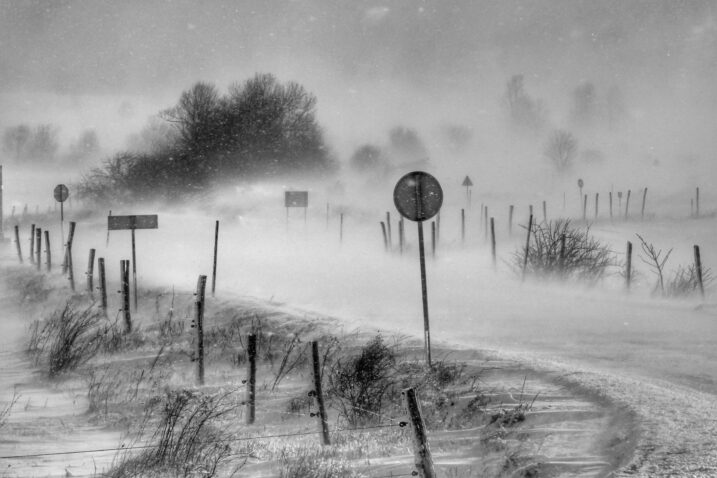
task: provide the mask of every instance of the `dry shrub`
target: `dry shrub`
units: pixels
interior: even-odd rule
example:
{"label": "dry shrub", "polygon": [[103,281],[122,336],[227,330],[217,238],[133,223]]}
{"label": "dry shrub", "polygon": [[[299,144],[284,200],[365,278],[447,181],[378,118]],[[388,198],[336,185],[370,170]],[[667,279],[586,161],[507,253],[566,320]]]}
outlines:
{"label": "dry shrub", "polygon": [[[550,278],[562,280],[571,280],[575,279],[592,283],[596,282],[602,278],[610,267],[615,265],[614,255],[608,247],[590,235],[589,226],[582,229],[572,227],[569,220],[558,219],[547,223],[533,224],[531,231],[531,237],[527,259],[526,274],[541,278]],[[525,248],[521,247],[513,253],[512,263],[514,270],[521,275],[525,258]],[[565,246],[561,256],[562,243],[561,238],[565,235]]]}
{"label": "dry shrub", "polygon": [[[202,477],[225,476],[231,473],[229,462],[233,453],[230,445],[232,437],[225,429],[224,419],[237,408],[231,397],[232,391],[224,391],[214,394],[207,394],[187,390],[167,391],[164,396],[155,397],[149,404],[145,426],[154,425],[154,431],[149,441],[149,448],[136,455],[123,455],[118,464],[102,475],[113,478],[124,478],[145,476],[180,477]],[[149,419],[155,414],[159,414],[159,420],[150,423]]]}

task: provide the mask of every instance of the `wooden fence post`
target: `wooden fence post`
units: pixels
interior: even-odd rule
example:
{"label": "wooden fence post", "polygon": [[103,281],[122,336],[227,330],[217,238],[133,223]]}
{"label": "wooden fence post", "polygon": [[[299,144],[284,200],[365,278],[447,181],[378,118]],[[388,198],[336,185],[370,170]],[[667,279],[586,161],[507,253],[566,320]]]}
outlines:
{"label": "wooden fence post", "polygon": [[631,190],[629,189],[628,189],[626,198],[626,202],[624,219],[627,220],[629,215],[629,203],[631,194]]}
{"label": "wooden fence post", "polygon": [[492,216],[490,219],[491,241],[491,246],[492,262],[494,270],[498,269],[497,268],[496,251],[496,241],[495,232],[494,219]]}
{"label": "wooden fence post", "polygon": [[121,285],[122,311],[123,312],[125,324],[125,333],[130,333],[132,330],[130,303],[130,287],[129,264],[129,260],[120,260]]}
{"label": "wooden fence post", "polygon": [[527,234],[525,252],[522,271],[522,280],[524,281],[525,279],[527,267],[529,252],[530,236],[532,231],[533,219],[532,213],[529,218],[529,222],[527,230]]}
{"label": "wooden fence post", "polygon": [[52,267],[51,256],[51,250],[49,232],[50,231],[46,230],[44,232],[46,252],[46,268],[47,272],[51,272]]}
{"label": "wooden fence post", "polygon": [[627,243],[626,262],[626,268],[625,272],[626,282],[626,289],[629,290],[631,285],[631,278],[632,272],[631,268],[632,258],[632,244],[629,240]]}
{"label": "wooden fence post", "polygon": [[646,203],[647,187],[645,187],[643,193],[642,203],[641,212],[641,219],[644,220],[645,208]]}
{"label": "wooden fence post", "polygon": [[[342,244],[343,240],[343,232],[344,218],[344,214],[340,212],[340,222],[339,233],[340,244]],[[401,242],[401,225],[399,220],[399,242]]]}
{"label": "wooden fence post", "polygon": [[196,369],[197,385],[204,385],[204,354],[203,331],[203,324],[205,300],[206,276],[204,275],[200,275],[197,282],[194,324],[197,332],[195,354],[194,358],[197,364]]}
{"label": "wooden fence post", "polygon": [[565,261],[566,239],[566,234],[562,233],[560,237],[560,241],[559,262],[558,266],[559,268],[559,272],[562,278],[564,270]]}
{"label": "wooden fence post", "polygon": [[392,229],[390,216],[390,212],[388,210],[386,213],[387,238],[389,250],[392,249]]}
{"label": "wooden fence post", "polygon": [[484,211],[484,240],[488,241],[489,227],[488,207],[486,204]]}
{"label": "wooden fence post", "polygon": [[106,316],[107,310],[107,297],[106,284],[105,267],[105,263],[104,258],[98,258],[98,267],[99,281],[100,297],[101,299],[100,304],[103,311]]}
{"label": "wooden fence post", "polygon": [[584,195],[583,208],[583,219],[584,223],[586,221],[586,217],[587,203],[588,198],[587,194]]}
{"label": "wooden fence post", "polygon": [[35,253],[36,257],[36,266],[38,271],[40,271],[42,262],[41,258],[42,246],[42,229],[38,227],[35,230],[36,235],[35,246],[36,244],[36,249]]}
{"label": "wooden fence post", "polygon": [[545,200],[543,200],[542,203],[542,208],[543,212],[544,222],[547,223],[547,205]]}
{"label": "wooden fence post", "polygon": [[698,187],[696,188],[695,205],[695,216],[698,217],[700,216],[700,188]]}
{"label": "wooden fence post", "polygon": [[436,215],[436,243],[437,245],[440,241],[440,234],[441,226],[440,228],[441,222],[441,216],[440,209]]}
{"label": "wooden fence post", "polygon": [[384,244],[385,251],[389,251],[387,232],[385,223],[382,221],[380,222],[381,226]]}
{"label": "wooden fence post", "polygon": [[595,196],[595,219],[599,218],[598,217],[599,207],[599,193],[596,193]]}
{"label": "wooden fence post", "polygon": [[88,264],[86,275],[87,275],[87,291],[91,298],[94,299],[94,286],[93,279],[94,269],[95,249],[91,248],[89,251]]}
{"label": "wooden fence post", "polygon": [[320,424],[320,431],[322,435],[322,441],[323,445],[331,445],[330,440],[328,422],[326,414],[322,389],[321,376],[321,369],[319,356],[318,343],[317,341],[312,341],[312,359],[313,367],[314,389],[314,394],[316,398],[318,407],[318,413]]}
{"label": "wooden fence post", "polygon": [[68,277],[70,282],[71,290],[75,291],[74,273],[73,268],[72,250],[72,246],[76,224],[74,221],[69,223],[69,233],[66,252],[66,257]]}
{"label": "wooden fence post", "polygon": [[398,222],[399,226],[399,251],[402,256],[403,252],[405,244],[405,234],[404,219],[405,218],[401,217]]}
{"label": "wooden fence post", "polygon": [[218,248],[219,226],[219,220],[215,220],[215,230],[214,245],[213,260],[212,283],[212,298],[215,294],[216,282],[217,262]]}
{"label": "wooden fence post", "polygon": [[611,190],[609,193],[609,215],[611,222],[613,218],[613,195]]}
{"label": "wooden fence post", "polygon": [[514,205],[510,205],[509,208],[509,214],[508,229],[509,235],[512,235],[512,228],[514,208]]}
{"label": "wooden fence post", "polygon": [[29,255],[30,261],[33,265],[35,261],[34,257],[35,251],[34,243],[35,239],[35,224],[31,224],[30,244],[29,251]]}
{"label": "wooden fence post", "polygon": [[414,389],[408,388],[403,391],[405,400],[405,404],[413,431],[412,438],[414,453],[414,464],[420,478],[436,478],[432,457],[428,443],[426,430]]}
{"label": "wooden fence post", "polygon": [[19,232],[19,226],[15,224],[14,228],[15,236],[16,247],[20,263],[23,264],[23,259],[21,249],[20,239]]}
{"label": "wooden fence post", "polygon": [[246,424],[249,425],[253,424],[255,420],[255,407],[256,385],[256,363],[257,343],[255,334],[250,334],[247,338],[247,354],[248,362],[247,366],[246,395]]}
{"label": "wooden fence post", "polygon": [[700,249],[698,245],[694,245],[694,253],[695,269],[697,277],[698,284],[701,296],[704,300],[705,295],[703,281],[703,276],[701,260],[700,253]]}

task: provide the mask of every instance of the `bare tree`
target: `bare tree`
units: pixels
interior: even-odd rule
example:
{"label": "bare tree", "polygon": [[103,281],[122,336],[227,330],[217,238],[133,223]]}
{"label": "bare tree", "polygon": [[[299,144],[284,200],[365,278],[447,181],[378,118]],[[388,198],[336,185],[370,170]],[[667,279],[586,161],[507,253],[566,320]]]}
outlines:
{"label": "bare tree", "polygon": [[555,130],[550,137],[544,151],[544,155],[551,161],[560,172],[565,171],[569,169],[577,152],[577,141],[574,136],[570,132],[563,130]]}
{"label": "bare tree", "polygon": [[504,97],[504,103],[506,106],[511,124],[515,128],[521,130],[534,131],[538,131],[545,125],[545,112],[542,102],[532,99],[526,92],[524,86],[524,78],[523,74],[514,75],[508,80]]}

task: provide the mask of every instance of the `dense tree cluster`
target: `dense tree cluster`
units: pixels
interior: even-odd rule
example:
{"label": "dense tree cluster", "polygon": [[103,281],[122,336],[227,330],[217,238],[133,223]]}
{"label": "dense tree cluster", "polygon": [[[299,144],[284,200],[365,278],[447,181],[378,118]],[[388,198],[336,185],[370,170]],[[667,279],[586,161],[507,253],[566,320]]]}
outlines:
{"label": "dense tree cluster", "polygon": [[3,151],[16,161],[21,161],[40,162],[52,160],[55,156],[59,148],[58,133],[58,129],[54,126],[50,124],[41,124],[34,127],[24,124],[6,128],[3,135],[3,141],[2,145]]}
{"label": "dense tree cluster", "polygon": [[334,170],[334,161],[324,142],[323,135],[315,117],[316,98],[297,83],[279,83],[272,74],[258,74],[244,83],[231,85],[225,95],[220,94],[214,85],[200,81],[182,93],[177,104],[159,114],[162,124],[155,119],[136,139],[136,153],[122,153],[105,162],[104,166],[89,173],[83,180],[82,192],[92,198],[115,201],[142,199],[149,195],[173,198],[192,192],[201,192],[221,180],[245,180],[286,175],[320,175]]}

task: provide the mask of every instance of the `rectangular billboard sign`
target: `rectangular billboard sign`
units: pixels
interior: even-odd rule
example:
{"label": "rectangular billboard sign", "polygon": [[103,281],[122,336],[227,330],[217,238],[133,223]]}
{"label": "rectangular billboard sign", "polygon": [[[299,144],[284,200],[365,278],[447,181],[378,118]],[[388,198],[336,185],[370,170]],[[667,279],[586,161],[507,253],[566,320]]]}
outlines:
{"label": "rectangular billboard sign", "polygon": [[285,191],[285,207],[289,208],[290,207],[308,207],[308,191]]}
{"label": "rectangular billboard sign", "polygon": [[114,215],[112,216],[108,216],[108,230],[140,229],[154,229],[158,228],[158,215],[126,215],[124,216]]}

